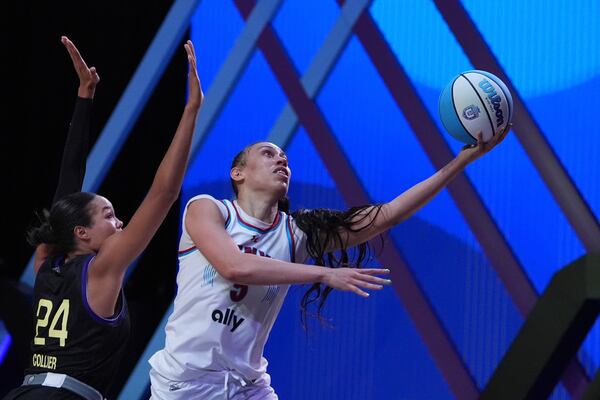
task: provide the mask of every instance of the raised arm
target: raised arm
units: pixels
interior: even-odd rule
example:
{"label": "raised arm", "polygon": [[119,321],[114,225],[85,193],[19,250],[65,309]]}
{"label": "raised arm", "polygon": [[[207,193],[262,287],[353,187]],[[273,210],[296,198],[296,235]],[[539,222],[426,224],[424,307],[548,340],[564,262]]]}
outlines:
{"label": "raised arm", "polygon": [[[86,169],[86,161],[89,149],[90,124],[92,103],[96,87],[100,79],[95,67],[89,68],[83,59],[75,45],[66,36],[62,36],[61,41],[67,50],[79,79],[78,95],[66,139],[62,157],[58,181],[51,205],[64,196],[72,193],[81,191]],[[34,260],[34,270],[36,274],[45,259],[53,253],[53,246],[46,244],[39,244],[36,248]]]}
{"label": "raised arm", "polygon": [[214,267],[223,278],[236,283],[253,285],[284,284],[319,283],[341,290],[351,291],[364,297],[369,295],[360,288],[376,290],[381,289],[383,284],[389,284],[388,280],[373,275],[387,274],[390,271],[379,269],[362,269],[340,268],[334,269],[316,266],[310,266],[282,261],[250,254],[242,253],[225,230],[223,217],[215,204],[210,199],[200,199],[191,203],[188,207],[185,220],[186,229],[198,249]]}
{"label": "raised arm", "polygon": [[[381,205],[379,211],[375,206],[366,208],[358,213],[354,218],[356,222],[352,231],[344,228],[340,233],[346,247],[351,247],[369,240],[386,231],[411,216],[426,204],[451,182],[454,177],[464,170],[466,166],[489,151],[503,140],[510,129],[511,124],[503,131],[498,133],[489,141],[484,143],[479,136],[477,145],[464,147],[453,160],[427,179],[415,185],[388,203]],[[333,251],[339,249],[340,243],[329,243],[327,251]]]}
{"label": "raised arm", "polygon": [[81,190],[85,173],[86,161],[89,149],[90,124],[92,103],[96,87],[100,79],[95,67],[89,68],[73,43],[64,35],[60,40],[67,50],[79,79],[78,96],[69,129],[62,158],[58,183],[52,203],[64,196]]}
{"label": "raised arm", "polygon": [[157,171],[149,192],[131,219],[130,223],[121,231],[112,235],[104,241],[91,265],[88,277],[88,299],[93,310],[101,315],[111,315],[113,311],[126,269],[129,265],[145,248],[161,224],[172,205],[178,197],[188,160],[196,119],[204,98],[197,72],[195,54],[192,43],[189,41],[184,45],[189,63],[188,79],[189,83],[189,97],[173,139]]}

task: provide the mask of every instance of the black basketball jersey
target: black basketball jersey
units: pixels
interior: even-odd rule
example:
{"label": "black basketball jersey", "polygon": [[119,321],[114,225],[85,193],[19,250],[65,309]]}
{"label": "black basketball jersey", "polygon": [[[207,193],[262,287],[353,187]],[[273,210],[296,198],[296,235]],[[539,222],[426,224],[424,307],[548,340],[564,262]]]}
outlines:
{"label": "black basketball jersey", "polygon": [[26,370],[27,374],[50,372],[67,374],[93,387],[104,394],[108,391],[126,347],[130,329],[129,315],[125,298],[121,290],[115,313],[111,318],[100,317],[92,311],[87,301],[87,272],[94,255],[89,254],[76,257],[65,263],[63,257],[46,260],[38,271],[34,288],[34,334],[30,367]]}

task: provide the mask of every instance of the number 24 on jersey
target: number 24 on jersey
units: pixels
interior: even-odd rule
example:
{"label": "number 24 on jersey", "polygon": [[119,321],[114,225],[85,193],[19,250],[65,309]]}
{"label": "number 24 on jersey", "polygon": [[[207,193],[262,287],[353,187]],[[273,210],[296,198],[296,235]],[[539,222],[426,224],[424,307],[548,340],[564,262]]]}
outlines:
{"label": "number 24 on jersey", "polygon": [[[58,338],[60,346],[64,348],[67,337],[68,337],[67,324],[69,313],[69,299],[63,299],[53,316],[50,325],[47,336],[53,338]],[[44,299],[40,299],[38,305],[36,314],[37,320],[35,331],[34,345],[46,345],[46,338],[40,336],[40,328],[44,328],[48,326],[48,323],[52,314],[53,306],[52,300]],[[58,329],[57,326],[61,326]]]}

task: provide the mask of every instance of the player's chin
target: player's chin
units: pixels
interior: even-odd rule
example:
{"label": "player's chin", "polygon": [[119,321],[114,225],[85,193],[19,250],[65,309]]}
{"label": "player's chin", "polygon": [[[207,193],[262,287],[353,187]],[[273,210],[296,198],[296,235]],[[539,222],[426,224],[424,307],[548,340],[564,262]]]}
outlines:
{"label": "player's chin", "polygon": [[289,184],[290,183],[286,180],[287,181],[281,181],[277,182],[275,190],[277,193],[278,197],[283,197],[286,195],[287,195]]}
{"label": "player's chin", "polygon": [[281,175],[277,175],[275,179],[276,184],[279,185],[284,185],[287,187],[289,184],[289,177]]}

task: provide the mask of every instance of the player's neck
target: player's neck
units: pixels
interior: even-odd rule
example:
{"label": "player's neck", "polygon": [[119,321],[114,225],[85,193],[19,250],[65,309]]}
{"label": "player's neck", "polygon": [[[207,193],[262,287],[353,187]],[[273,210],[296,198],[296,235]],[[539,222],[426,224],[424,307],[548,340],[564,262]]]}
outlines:
{"label": "player's neck", "polygon": [[237,197],[237,204],[247,214],[270,225],[274,221],[278,211],[277,202],[257,195],[251,196],[246,195]]}
{"label": "player's neck", "polygon": [[75,249],[68,253],[67,253],[65,261],[69,261],[80,255],[95,253],[95,251],[84,246],[80,244],[80,245],[75,248]]}

